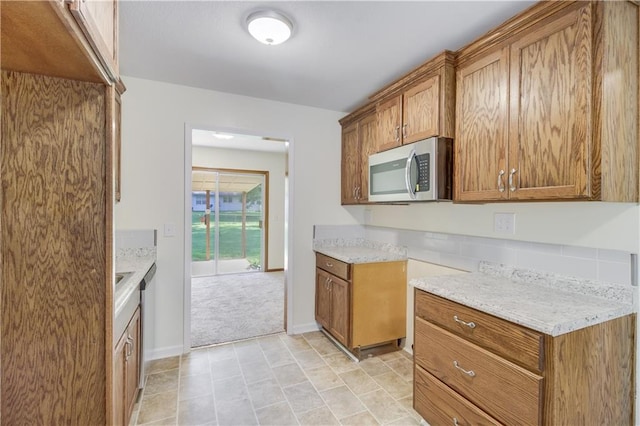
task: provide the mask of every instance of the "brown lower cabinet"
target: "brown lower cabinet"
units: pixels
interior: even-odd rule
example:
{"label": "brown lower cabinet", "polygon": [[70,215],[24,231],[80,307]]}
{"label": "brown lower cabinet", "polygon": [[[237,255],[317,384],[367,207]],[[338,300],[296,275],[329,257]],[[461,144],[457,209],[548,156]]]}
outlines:
{"label": "brown lower cabinet", "polygon": [[557,336],[547,335],[416,289],[415,293],[414,380],[414,409],[431,425],[548,425],[629,425],[633,423],[635,315],[630,315]]}
{"label": "brown lower cabinet", "polygon": [[399,340],[406,337],[406,261],[349,264],[317,252],[316,257],[316,289],[315,312],[316,321],[330,334],[357,357],[362,358],[372,353],[399,349]]}
{"label": "brown lower cabinet", "polygon": [[115,364],[114,373],[114,425],[128,425],[137,398],[140,367],[139,361],[140,359],[140,308],[138,307],[130,321],[125,331],[117,343],[114,352],[114,360]]}

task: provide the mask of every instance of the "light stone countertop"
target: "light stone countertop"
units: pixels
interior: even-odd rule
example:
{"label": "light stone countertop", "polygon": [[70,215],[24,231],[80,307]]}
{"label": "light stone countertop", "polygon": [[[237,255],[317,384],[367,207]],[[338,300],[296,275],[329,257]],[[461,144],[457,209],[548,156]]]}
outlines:
{"label": "light stone countertop", "polygon": [[133,272],[130,276],[126,277],[117,291],[114,296],[115,304],[115,315],[116,317],[131,295],[139,290],[139,285],[147,272],[156,260],[156,250],[153,246],[152,248],[128,249],[119,249],[116,258],[116,273]]}
{"label": "light stone countertop", "polygon": [[408,259],[406,248],[396,246],[389,244],[376,242],[363,239],[331,239],[327,240],[313,240],[313,249],[317,252],[350,264],[371,263],[397,261],[403,261]]}
{"label": "light stone countertop", "polygon": [[549,335],[556,336],[627,315],[633,313],[633,287],[584,280],[584,286],[580,286],[581,280],[570,277],[513,268],[481,262],[480,272],[464,274],[411,279],[410,284],[417,288],[444,298]]}

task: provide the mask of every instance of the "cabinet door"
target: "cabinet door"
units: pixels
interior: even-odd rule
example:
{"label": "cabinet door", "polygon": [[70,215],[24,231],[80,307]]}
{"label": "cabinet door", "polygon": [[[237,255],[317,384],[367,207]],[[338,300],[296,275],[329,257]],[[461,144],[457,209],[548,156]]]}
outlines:
{"label": "cabinet door", "polygon": [[354,122],[343,129],[342,134],[341,171],[341,205],[356,204],[358,201],[357,196],[358,188],[360,185],[360,177],[361,163],[358,134],[358,122]]}
{"label": "cabinet door", "polygon": [[331,306],[330,275],[324,271],[316,267],[316,284],[315,307],[315,315],[316,321],[326,329],[331,329]]}
{"label": "cabinet door", "polygon": [[136,400],[138,389],[140,366],[139,364],[141,351],[140,342],[140,309],[138,308],[132,318],[127,330],[126,334],[128,341],[126,356],[126,406],[127,419],[129,418]]}
{"label": "cabinet door", "polygon": [[350,306],[349,282],[343,280],[334,276],[330,276],[331,292],[331,325],[330,330],[335,338],[347,347],[350,347],[349,334],[350,314],[349,316]]}
{"label": "cabinet door", "polygon": [[398,96],[378,105],[376,110],[378,131],[378,145],[379,151],[384,151],[402,144],[401,135],[402,103],[402,97]]}
{"label": "cabinet door", "polygon": [[115,426],[120,426],[128,424],[125,420],[126,416],[125,402],[126,392],[126,364],[125,357],[127,348],[128,349],[126,332],[117,343],[114,353],[114,371],[113,384],[114,388],[113,395],[113,421]]}
{"label": "cabinet door", "polygon": [[509,170],[513,183],[510,187],[510,199],[523,199],[585,198],[590,196],[591,191],[589,178],[592,135],[590,125],[592,117],[590,100],[592,96],[591,20],[590,5],[588,4],[534,29],[511,44],[511,77]]}
{"label": "cabinet door", "polygon": [[360,165],[360,188],[358,200],[361,203],[368,202],[369,180],[369,175],[368,160],[370,155],[378,152],[377,137],[377,125],[376,114],[372,112],[372,114],[360,120],[359,125]]}
{"label": "cabinet door", "polygon": [[118,4],[117,0],[74,0],[69,7],[71,11],[93,49],[112,81],[117,81],[119,73],[118,66]]}
{"label": "cabinet door", "polygon": [[423,139],[439,134],[439,90],[440,92],[439,76],[435,76],[425,81],[418,84],[406,91],[403,96],[403,123],[402,128],[403,144],[411,143]]}
{"label": "cabinet door", "polygon": [[508,51],[506,48],[491,53],[461,67],[457,74],[457,108],[455,152],[454,162],[455,176],[454,199],[460,201],[502,200],[508,198],[507,181],[508,93]]}

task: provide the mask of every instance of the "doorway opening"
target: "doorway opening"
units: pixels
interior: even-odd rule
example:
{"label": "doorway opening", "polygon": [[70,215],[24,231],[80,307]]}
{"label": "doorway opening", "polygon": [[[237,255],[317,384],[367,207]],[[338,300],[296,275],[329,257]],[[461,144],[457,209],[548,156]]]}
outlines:
{"label": "doorway opening", "polygon": [[192,257],[191,270],[192,277],[197,277],[224,274],[263,271],[268,255],[264,242],[267,234],[266,227],[268,223],[268,171],[252,171],[213,169],[193,166],[192,177],[192,212],[191,216],[192,230]]}
{"label": "doorway opening", "polygon": [[290,157],[288,140],[255,136],[234,132],[187,127],[185,137],[185,282],[185,349],[223,343],[286,331],[287,302],[287,245],[290,237],[287,232],[290,181],[288,177]]}

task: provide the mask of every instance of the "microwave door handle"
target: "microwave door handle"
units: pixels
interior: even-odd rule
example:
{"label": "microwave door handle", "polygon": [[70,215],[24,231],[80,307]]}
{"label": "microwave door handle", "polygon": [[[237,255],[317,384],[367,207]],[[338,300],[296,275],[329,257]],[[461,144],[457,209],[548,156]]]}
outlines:
{"label": "microwave door handle", "polygon": [[405,179],[407,191],[411,199],[416,199],[416,194],[413,186],[411,182],[411,166],[414,159],[416,155],[415,149],[412,149],[407,159],[405,170]]}

